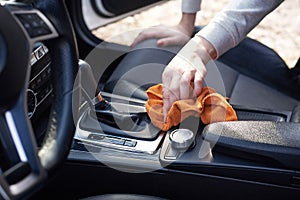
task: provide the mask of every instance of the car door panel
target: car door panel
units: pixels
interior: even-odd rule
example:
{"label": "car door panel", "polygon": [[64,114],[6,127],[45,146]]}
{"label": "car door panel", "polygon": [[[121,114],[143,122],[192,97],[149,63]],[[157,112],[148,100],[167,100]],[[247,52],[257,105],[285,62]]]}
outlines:
{"label": "car door panel", "polygon": [[83,14],[85,21],[89,29],[91,30],[101,26],[105,25],[114,21],[119,20],[129,15],[131,15],[140,11],[161,3],[165,1],[161,0],[131,0],[127,1],[119,0],[82,0],[82,4]]}

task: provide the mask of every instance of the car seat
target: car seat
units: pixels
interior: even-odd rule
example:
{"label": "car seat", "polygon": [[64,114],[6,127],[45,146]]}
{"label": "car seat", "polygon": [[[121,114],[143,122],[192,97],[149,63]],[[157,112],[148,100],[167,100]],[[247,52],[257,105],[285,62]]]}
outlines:
{"label": "car seat", "polygon": [[[214,62],[209,62],[207,66],[208,73],[205,80],[205,84],[214,88],[220,93],[230,98],[230,103],[234,105],[239,105],[256,108],[260,108],[274,110],[283,110],[292,111],[297,104],[300,98],[300,85],[299,76],[287,67],[284,62],[275,51],[255,40],[246,38],[236,47],[229,51]],[[146,89],[151,85],[161,82],[161,75],[164,68],[174,56],[179,49],[178,47],[170,47],[164,48],[156,47],[155,39],[143,42],[125,56],[118,65],[116,65],[114,71],[106,82],[104,89],[105,91],[144,100],[147,100]]]}

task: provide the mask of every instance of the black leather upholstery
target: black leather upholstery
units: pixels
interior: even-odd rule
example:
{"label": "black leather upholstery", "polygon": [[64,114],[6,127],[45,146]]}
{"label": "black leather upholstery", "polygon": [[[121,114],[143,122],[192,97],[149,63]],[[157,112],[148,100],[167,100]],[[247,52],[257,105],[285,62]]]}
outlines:
{"label": "black leather upholstery", "polygon": [[300,100],[300,78],[298,73],[296,69],[290,69],[279,55],[275,51],[259,42],[255,40],[249,38],[245,38],[240,44],[223,55],[218,59],[221,62],[240,73],[246,76],[254,79],[264,84],[276,89],[281,92],[296,99]]}
{"label": "black leather upholstery", "polygon": [[137,98],[135,99],[145,100],[145,102],[148,98],[145,91],[147,89],[144,87],[142,87],[130,81],[124,80],[120,79],[122,80],[117,80],[108,82],[104,87],[104,91],[105,91],[123,96]]}
{"label": "black leather upholstery", "polygon": [[[221,81],[216,81],[216,75],[212,69],[213,66],[207,66],[208,72],[206,79],[206,84],[216,89],[220,93],[230,98],[230,103],[234,105],[244,105],[244,106],[261,108],[277,110],[287,110],[292,111],[295,106],[299,101],[291,97],[284,93],[279,91],[275,88],[265,84],[255,79],[240,73],[228,66],[223,63],[216,61],[217,68],[220,72],[221,76]],[[222,84],[220,86],[220,82],[224,83]]]}
{"label": "black leather upholstery", "polygon": [[82,199],[83,200],[164,200],[166,199],[158,197],[142,195],[132,194],[106,194],[104,195],[94,196]]}
{"label": "black leather upholstery", "polygon": [[[208,63],[207,68],[208,73],[204,84],[213,87],[220,93],[230,98],[231,104],[238,105],[276,110],[285,110],[292,111],[300,97],[300,86],[297,87],[299,81],[295,75],[287,67],[282,59],[273,50],[254,40],[247,38],[235,48],[226,53],[217,61]],[[125,95],[145,100],[146,95],[145,90],[149,85],[161,82],[161,74],[165,66],[175,54],[176,50],[175,48],[163,50],[157,47],[149,48],[156,45],[151,39],[148,44],[143,43],[136,50],[129,52],[119,64],[109,79],[108,85],[105,89],[109,92],[114,92],[118,94]]]}
{"label": "black leather upholstery", "polygon": [[79,124],[80,128],[85,130],[99,132],[99,128],[104,132],[112,135],[125,137],[129,138],[149,140],[152,140],[157,137],[160,132],[160,130],[152,124],[148,116],[145,112],[133,113],[119,113],[115,111],[104,111],[96,110],[96,116],[94,116],[94,112],[92,111],[83,115],[82,119]]}
{"label": "black leather upholstery", "polygon": [[295,122],[300,123],[300,103],[298,103],[294,108],[292,113],[291,120],[293,122]]}

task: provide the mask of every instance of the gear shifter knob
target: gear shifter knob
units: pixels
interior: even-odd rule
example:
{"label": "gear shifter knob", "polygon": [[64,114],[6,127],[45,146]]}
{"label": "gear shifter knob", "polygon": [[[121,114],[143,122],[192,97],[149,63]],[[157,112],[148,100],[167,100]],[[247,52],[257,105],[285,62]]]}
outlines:
{"label": "gear shifter knob", "polygon": [[104,99],[101,94],[101,92],[99,92],[97,96],[98,101],[100,102],[104,100]]}
{"label": "gear shifter knob", "polygon": [[101,96],[101,92],[99,92],[97,96],[97,99],[98,101],[95,106],[97,110],[104,110],[111,111],[112,109],[112,107],[110,103],[104,99],[102,95]]}

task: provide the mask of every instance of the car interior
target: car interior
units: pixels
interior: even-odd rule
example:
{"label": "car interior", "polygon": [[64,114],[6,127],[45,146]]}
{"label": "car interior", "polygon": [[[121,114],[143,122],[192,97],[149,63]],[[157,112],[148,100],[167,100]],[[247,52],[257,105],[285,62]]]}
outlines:
{"label": "car interior", "polygon": [[178,46],[162,48],[155,46],[155,40],[144,41],[133,49],[127,45],[102,40],[94,35],[91,30],[167,1],[157,0],[131,0],[129,4],[121,0],[20,0],[16,1],[0,1],[0,112],[0,199],[198,199],[202,198],[265,199],[300,198],[300,87],[300,61],[292,70],[285,66],[281,68],[273,68],[279,63],[285,63],[274,50],[251,38],[245,38],[238,46],[221,56],[218,60],[209,62],[207,66],[208,73],[203,84],[212,87],[219,93],[228,98],[238,117],[238,121],[218,122],[205,125],[196,117],[189,117],[176,126],[164,132],[152,124],[145,107],[148,97],[146,92],[149,87],[161,82],[161,72],[179,50]]}

